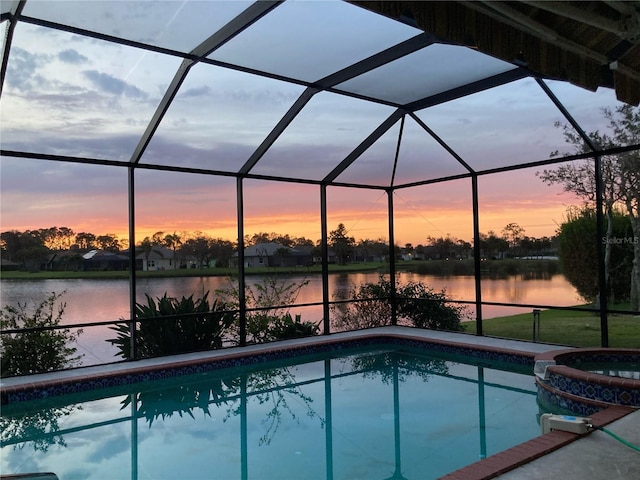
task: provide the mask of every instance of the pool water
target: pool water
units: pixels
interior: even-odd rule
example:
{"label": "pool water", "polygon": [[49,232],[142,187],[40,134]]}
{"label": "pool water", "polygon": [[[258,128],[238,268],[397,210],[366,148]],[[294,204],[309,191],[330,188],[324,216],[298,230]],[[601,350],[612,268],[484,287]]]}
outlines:
{"label": "pool water", "polygon": [[109,392],[113,396],[88,401],[80,397],[67,396],[6,406],[2,409],[0,473],[5,474],[31,472],[53,472],[61,479],[213,479],[304,480],[319,479],[435,479],[476,461],[540,435],[535,384],[531,373],[462,362],[459,358],[429,357],[415,351],[379,348],[373,351],[345,353],[337,358],[300,357],[297,364],[281,362],[128,386],[129,392]]}

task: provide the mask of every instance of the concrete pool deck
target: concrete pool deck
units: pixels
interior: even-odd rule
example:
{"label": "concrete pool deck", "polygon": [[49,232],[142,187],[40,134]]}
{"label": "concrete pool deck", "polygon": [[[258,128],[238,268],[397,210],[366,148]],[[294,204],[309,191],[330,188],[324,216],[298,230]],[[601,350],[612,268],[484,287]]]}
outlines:
{"label": "concrete pool deck", "polygon": [[0,379],[0,389],[4,390],[34,384],[59,380],[64,381],[73,381],[79,378],[93,375],[125,373],[135,369],[153,368],[174,363],[193,362],[256,354],[273,350],[275,344],[282,348],[319,345],[329,341],[346,340],[364,338],[369,336],[390,335],[464,345],[471,347],[483,347],[525,354],[532,356],[552,350],[565,349],[566,347],[521,341],[476,336],[467,334],[419,329],[407,327],[390,326],[358,331],[336,333],[331,335],[281,341],[268,344],[249,345],[244,347],[235,347],[212,351],[191,353],[172,356],[139,360],[134,362],[123,362],[83,367],[56,372],[37,374],[21,377],[12,377]]}
{"label": "concrete pool deck", "polygon": [[[595,431],[557,450],[497,477],[501,480],[532,480],[561,478],[565,480],[627,480],[640,478],[640,453],[628,447],[601,431]],[[606,428],[623,439],[636,445],[640,445],[640,409],[609,424]]]}
{"label": "concrete pool deck", "polygon": [[[610,480],[640,478],[640,454],[601,431],[594,431],[584,435],[555,430],[446,475],[445,480],[484,480],[495,478],[506,480],[550,479],[577,480],[605,479]],[[31,376],[2,379],[0,385],[4,402],[8,392],[17,392],[49,385],[78,382],[97,378],[138,374],[145,370],[163,369],[170,365],[192,365],[208,361],[231,361],[244,356],[303,347],[316,347],[342,341],[357,340],[378,337],[391,337],[428,342],[434,345],[445,344],[459,347],[486,350],[500,354],[516,354],[532,359],[539,354],[555,350],[567,350],[562,346],[477,336],[457,333],[425,330],[406,327],[383,327],[364,331],[346,332],[323,336],[213,351],[87,367]],[[593,425],[604,426],[626,440],[636,445],[640,444],[640,412],[628,407],[610,407],[591,416]]]}

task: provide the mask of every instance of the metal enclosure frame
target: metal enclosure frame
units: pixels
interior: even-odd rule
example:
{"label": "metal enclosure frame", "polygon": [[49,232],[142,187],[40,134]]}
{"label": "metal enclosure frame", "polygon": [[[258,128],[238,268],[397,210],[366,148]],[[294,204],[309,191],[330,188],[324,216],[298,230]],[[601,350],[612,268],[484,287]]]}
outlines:
{"label": "metal enclosure frame", "polygon": [[[619,146],[603,150],[594,145],[579,124],[545,83],[545,79],[521,65],[514,64],[511,70],[405,104],[400,104],[346,92],[335,87],[341,83],[437,42],[447,42],[425,32],[314,82],[308,82],[212,60],[208,55],[278,7],[281,1],[257,1],[187,54],[173,50],[23,15],[25,1],[15,2],[11,11],[2,14],[2,21],[8,21],[8,26],[2,62],[0,90],[4,84],[15,25],[21,22],[180,58],[181,63],[145,131],[128,161],[107,160],[99,158],[45,154],[39,152],[0,148],[0,156],[47,161],[100,165],[126,169],[128,173],[128,211],[130,255],[135,258],[135,215],[136,171],[151,170],[231,177],[236,179],[239,270],[240,293],[244,291],[244,180],[251,179],[317,185],[320,207],[323,302],[324,321],[322,334],[332,333],[329,322],[327,186],[383,190],[388,196],[388,226],[391,280],[394,293],[390,301],[395,305],[394,218],[393,192],[412,187],[468,178],[471,183],[473,225],[477,324],[476,335],[483,335],[482,306],[501,304],[483,302],[481,289],[478,179],[483,176],[527,168],[557,164],[570,160],[593,159],[596,172],[600,172],[602,156],[640,150],[640,145]],[[140,159],[192,67],[198,63],[211,64],[300,85],[305,88],[303,92],[236,173],[181,166],[144,164]],[[452,148],[416,115],[416,111],[521,79],[531,76],[592,150],[588,153],[512,164],[499,168],[475,170]],[[332,92],[389,106],[395,109],[374,131],[321,180],[315,180],[258,174],[252,172],[263,156],[314,96],[321,92]],[[463,174],[394,185],[398,152],[403,139],[403,124],[408,115],[467,171]],[[354,184],[338,181],[338,176],[392,127],[399,123],[400,127],[391,184],[387,186]],[[602,346],[608,347],[608,308],[605,292],[604,247],[600,242],[598,256],[601,302],[599,308]],[[603,231],[603,199],[601,175],[596,181],[597,226],[600,237]],[[134,262],[130,262],[129,275],[132,319],[135,311],[136,274]],[[246,344],[246,300],[240,298],[241,327],[240,342]],[[396,323],[395,314],[391,323]]]}

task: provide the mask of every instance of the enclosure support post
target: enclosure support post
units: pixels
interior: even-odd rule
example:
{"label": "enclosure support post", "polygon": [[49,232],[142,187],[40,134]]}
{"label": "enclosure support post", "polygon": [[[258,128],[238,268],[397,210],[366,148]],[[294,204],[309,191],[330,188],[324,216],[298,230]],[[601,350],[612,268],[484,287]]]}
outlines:
{"label": "enclosure support post", "polygon": [[389,239],[389,272],[390,278],[389,278],[391,290],[390,292],[391,298],[390,297],[391,305],[391,314],[392,316],[391,321],[392,325],[397,325],[397,307],[395,273],[395,251],[394,228],[394,216],[393,193],[393,189],[387,189],[388,203],[388,217]]}
{"label": "enclosure support post", "polygon": [[136,323],[135,319],[136,313],[136,259],[135,236],[135,192],[134,171],[135,167],[132,165],[128,167],[128,216],[129,222],[128,226],[129,256],[129,289],[130,311],[130,323],[129,327],[130,335],[130,359],[137,360],[137,346]]}
{"label": "enclosure support post", "polygon": [[541,310],[539,309],[533,309],[532,313],[533,315],[533,324],[532,341],[535,343],[539,341],[540,337],[540,318]]}
{"label": "enclosure support post", "polygon": [[329,298],[328,275],[328,239],[327,216],[327,185],[323,184],[320,188],[320,205],[321,227],[321,240],[322,284],[323,306],[323,334],[327,335],[330,334],[330,319]]}
{"label": "enclosure support post", "polygon": [[601,346],[605,348],[609,346],[608,333],[608,309],[607,294],[608,290],[606,280],[605,247],[602,242],[604,227],[603,204],[603,188],[602,165],[601,156],[595,156],[595,175],[596,211],[596,218],[598,247],[597,254],[598,268],[599,302],[601,337]]}
{"label": "enclosure support post", "polygon": [[474,242],[473,250],[474,264],[474,270],[476,305],[476,335],[483,336],[482,313],[482,301],[481,278],[481,253],[480,240],[479,211],[478,176],[474,173],[471,177],[472,187],[473,230]]}
{"label": "enclosure support post", "polygon": [[[607,293],[607,277],[605,267],[605,251],[603,243],[599,240],[603,237],[604,226],[603,205],[603,198],[604,188],[602,172],[602,161],[600,155],[595,155],[594,159],[595,191],[597,240],[598,289],[599,295],[599,305],[601,336],[601,343],[602,347],[608,347],[608,316]],[[594,152],[598,152],[599,148],[592,139],[582,128],[542,79],[536,78],[537,82],[579,135],[587,147]]]}
{"label": "enclosure support post", "polygon": [[238,287],[239,329],[239,342],[240,346],[245,346],[247,340],[246,317],[245,275],[244,254],[244,213],[243,190],[243,181],[242,177],[237,177],[237,217],[238,247]]}

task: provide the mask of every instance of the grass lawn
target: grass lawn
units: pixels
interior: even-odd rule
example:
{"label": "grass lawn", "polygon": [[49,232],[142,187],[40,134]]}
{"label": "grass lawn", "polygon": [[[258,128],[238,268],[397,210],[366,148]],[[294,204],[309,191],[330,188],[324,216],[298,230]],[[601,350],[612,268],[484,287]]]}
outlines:
{"label": "grass lawn", "polygon": [[[542,310],[540,318],[539,342],[582,347],[599,347],[601,343],[599,315],[589,312],[558,310]],[[515,315],[490,319],[483,319],[483,335],[532,341],[533,336],[533,322],[531,313]],[[640,348],[640,316],[610,314],[608,319],[609,329],[609,346],[621,348]],[[475,332],[476,322],[465,322],[466,332]]]}

